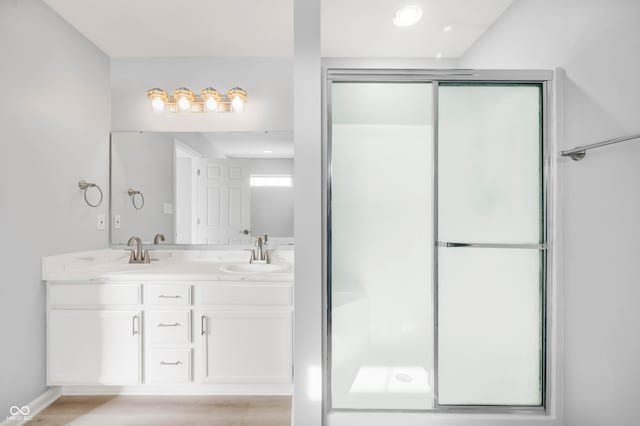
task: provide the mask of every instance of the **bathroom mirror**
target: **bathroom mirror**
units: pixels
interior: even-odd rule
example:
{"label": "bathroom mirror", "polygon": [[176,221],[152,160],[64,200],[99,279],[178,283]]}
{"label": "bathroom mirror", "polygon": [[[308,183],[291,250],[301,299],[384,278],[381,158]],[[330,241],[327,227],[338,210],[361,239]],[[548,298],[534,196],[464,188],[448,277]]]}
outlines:
{"label": "bathroom mirror", "polygon": [[293,169],[294,153],[292,132],[278,131],[256,132],[113,132],[111,136],[110,165],[110,231],[112,245],[124,245],[131,236],[140,236],[145,243],[152,244],[157,233],[164,235],[164,242],[159,237],[156,242],[163,245],[202,245],[225,246],[251,244],[257,235],[268,234],[270,242],[278,244],[293,244]]}

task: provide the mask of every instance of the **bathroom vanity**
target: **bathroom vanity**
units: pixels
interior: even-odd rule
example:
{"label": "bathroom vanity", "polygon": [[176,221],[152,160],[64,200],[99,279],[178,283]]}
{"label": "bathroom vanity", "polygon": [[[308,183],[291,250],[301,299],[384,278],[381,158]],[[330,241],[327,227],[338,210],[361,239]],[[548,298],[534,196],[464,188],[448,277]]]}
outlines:
{"label": "bathroom vanity", "polygon": [[102,250],[44,258],[43,277],[47,287],[47,385],[62,386],[65,394],[133,393],[150,394],[190,393],[195,394],[286,394],[291,393],[292,373],[292,347],[293,251],[274,251],[272,264],[250,264],[247,251],[188,251],[172,250],[151,252],[151,264],[129,264],[127,250]]}

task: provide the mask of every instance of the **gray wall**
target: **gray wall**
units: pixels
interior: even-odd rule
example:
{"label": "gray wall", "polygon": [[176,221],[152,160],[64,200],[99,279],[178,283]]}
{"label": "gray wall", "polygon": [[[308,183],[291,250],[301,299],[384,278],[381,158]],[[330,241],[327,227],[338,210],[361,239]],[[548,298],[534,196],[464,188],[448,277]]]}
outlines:
{"label": "gray wall", "polygon": [[[630,426],[638,424],[637,398],[640,394],[640,259],[640,143],[636,141],[592,152],[579,164],[568,159],[560,160],[560,207],[564,226],[561,238],[564,275],[558,284],[564,292],[565,317],[564,400],[565,424],[569,426],[590,426],[605,425]],[[547,68],[562,67],[567,71],[562,96],[561,149],[640,132],[640,25],[640,3],[636,0],[518,0],[460,61],[461,68]]]}
{"label": "gray wall", "polygon": [[[107,231],[96,231],[96,214],[107,214],[108,174],[108,146],[110,123],[110,105],[109,58],[39,0],[0,0],[0,91],[4,100],[0,103],[0,128],[2,132],[2,154],[0,158],[0,213],[1,233],[4,243],[0,251],[0,339],[0,419],[5,419],[11,405],[24,405],[45,391],[45,287],[41,281],[41,257],[54,254],[107,247]],[[98,208],[90,208],[84,202],[77,185],[80,178],[98,183],[105,192],[105,202]]]}
{"label": "gray wall", "polygon": [[[253,235],[266,233],[270,236],[293,238],[294,189],[295,183],[293,187],[251,187],[251,231]],[[293,175],[293,159],[251,159],[251,174],[278,175]]]}
{"label": "gray wall", "polygon": [[[114,130],[170,131],[174,132],[213,131],[291,130],[293,126],[292,88],[293,68],[292,58],[147,58],[143,59],[115,59],[111,61],[112,107],[112,126]],[[188,114],[153,113],[145,94],[149,88],[158,87],[170,92],[183,85],[196,92],[206,87],[213,86],[223,93],[237,85],[248,91],[248,100],[242,113]]]}

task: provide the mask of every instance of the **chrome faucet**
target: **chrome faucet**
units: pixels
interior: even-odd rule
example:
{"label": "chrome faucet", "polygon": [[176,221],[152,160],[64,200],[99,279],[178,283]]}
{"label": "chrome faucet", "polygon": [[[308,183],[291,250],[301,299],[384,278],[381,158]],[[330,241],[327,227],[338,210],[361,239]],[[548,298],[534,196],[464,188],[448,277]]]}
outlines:
{"label": "chrome faucet", "polygon": [[265,234],[256,237],[256,241],[254,249],[251,252],[250,263],[264,263],[271,264],[271,259],[270,252],[265,246],[268,240],[268,236]]}
{"label": "chrome faucet", "polygon": [[163,234],[159,233],[155,235],[154,240],[154,245],[158,245],[160,242],[164,242],[165,241],[165,237]]}
{"label": "chrome faucet", "polygon": [[135,241],[136,246],[135,249],[131,249],[131,255],[130,253],[129,263],[131,264],[150,263],[149,255],[147,250],[143,250],[142,240],[138,237],[134,236],[127,241],[127,246],[132,246]]}

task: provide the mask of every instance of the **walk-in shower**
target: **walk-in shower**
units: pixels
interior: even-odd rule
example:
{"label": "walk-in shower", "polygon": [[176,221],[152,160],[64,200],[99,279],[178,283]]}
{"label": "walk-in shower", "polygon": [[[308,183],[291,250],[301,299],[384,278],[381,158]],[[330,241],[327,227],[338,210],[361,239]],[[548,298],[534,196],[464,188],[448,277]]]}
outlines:
{"label": "walk-in shower", "polygon": [[409,410],[543,410],[545,406],[547,248],[547,175],[549,167],[546,144],[548,72],[450,72],[330,70],[326,71],[325,185],[325,385],[326,411]]}

